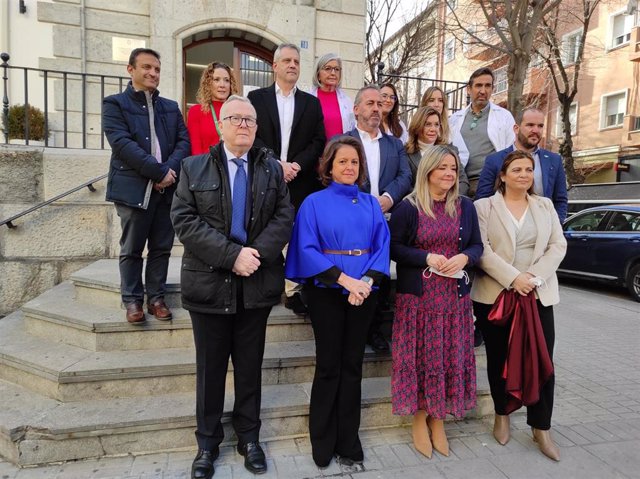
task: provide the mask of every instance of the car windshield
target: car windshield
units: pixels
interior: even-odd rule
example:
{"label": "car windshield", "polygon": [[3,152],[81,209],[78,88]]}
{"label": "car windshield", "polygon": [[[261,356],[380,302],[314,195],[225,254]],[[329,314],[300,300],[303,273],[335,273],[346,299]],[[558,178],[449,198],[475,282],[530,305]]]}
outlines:
{"label": "car windshield", "polygon": [[607,211],[595,211],[572,217],[572,218],[565,223],[565,231],[593,231],[597,230],[600,223],[604,216],[606,215]]}

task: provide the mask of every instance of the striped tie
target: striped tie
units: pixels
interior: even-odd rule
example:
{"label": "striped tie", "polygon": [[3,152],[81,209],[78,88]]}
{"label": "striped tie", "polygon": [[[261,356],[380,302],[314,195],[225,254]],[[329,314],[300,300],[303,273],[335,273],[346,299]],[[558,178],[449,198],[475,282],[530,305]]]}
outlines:
{"label": "striped tie", "polygon": [[232,199],[232,215],[231,230],[230,234],[231,238],[241,244],[245,244],[247,239],[247,233],[245,227],[245,217],[247,181],[246,173],[244,167],[244,161],[240,158],[235,158],[231,160],[238,166],[234,179]]}

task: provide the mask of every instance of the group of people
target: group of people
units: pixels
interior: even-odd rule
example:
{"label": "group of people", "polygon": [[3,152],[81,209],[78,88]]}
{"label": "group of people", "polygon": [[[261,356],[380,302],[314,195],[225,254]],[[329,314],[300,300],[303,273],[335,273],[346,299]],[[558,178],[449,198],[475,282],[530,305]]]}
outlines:
{"label": "group of people", "polygon": [[[467,88],[472,103],[449,117],[446,92],[435,86],[426,91],[407,128],[399,118],[399,96],[393,84],[364,86],[352,101],[341,88],[342,60],[335,54],[323,55],[317,63],[310,94],[299,89],[300,49],[294,44],[281,44],[273,55],[274,84],[239,97],[232,68],[214,61],[203,72],[196,105],[188,111],[186,126],[175,102],[159,97],[160,55],[152,49],[133,49],[127,69],[132,79],[124,92],[104,98],[104,131],[113,150],[106,197],[115,203],[122,227],[120,266],[122,299],[129,324],[143,324],[145,292],[148,313],[160,321],[173,319],[165,300],[167,268],[174,232],[184,246],[181,273],[182,305],[191,315],[196,353],[196,408],[198,452],[191,469],[192,478],[211,478],[223,437],[222,419],[228,361],[232,359],[235,395],[231,422],[247,469],[257,475],[267,470],[266,456],[259,443],[262,363],[268,316],[285,291],[287,308],[310,317],[316,343],[316,366],[310,399],[309,426],[313,459],[319,467],[327,467],[333,458],[346,465],[364,461],[359,435],[362,365],[367,342],[376,351],[388,351],[388,344],[380,329],[381,307],[389,296],[390,259],[397,265],[391,384],[393,414],[413,417],[412,431],[415,448],[425,456],[450,453],[443,421],[448,414],[459,418],[476,405],[474,314],[486,345],[488,374],[495,408],[494,437],[503,445],[510,437],[509,413],[526,404],[534,438],[545,455],[558,461],[559,451],[549,434],[554,384],[551,362],[554,344],[553,307],[559,300],[555,272],[567,248],[560,225],[566,214],[566,186],[560,156],[538,147],[544,126],[544,114],[529,107],[514,120],[509,112],[490,101],[495,76],[489,68],[473,72]],[[549,362],[535,387],[509,373],[540,357]],[[496,321],[496,312],[526,297],[533,306],[510,321]],[[513,345],[513,327],[528,347]],[[143,249],[148,249],[143,283]]]}

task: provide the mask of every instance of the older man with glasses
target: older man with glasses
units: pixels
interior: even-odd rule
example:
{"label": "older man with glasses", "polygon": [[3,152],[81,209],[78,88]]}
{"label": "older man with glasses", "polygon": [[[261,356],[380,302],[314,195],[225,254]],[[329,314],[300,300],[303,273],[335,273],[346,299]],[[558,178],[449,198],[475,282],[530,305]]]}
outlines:
{"label": "older man with glasses", "polygon": [[214,472],[213,463],[219,454],[219,445],[224,437],[221,419],[223,413],[226,378],[229,356],[233,363],[235,399],[232,415],[232,424],[238,438],[237,451],[245,457],[245,466],[250,472],[258,474],[266,472],[266,457],[259,443],[261,390],[261,369],[264,351],[266,325],[272,306],[279,303],[284,285],[284,261],[282,250],[290,237],[294,215],[282,169],[268,149],[253,147],[257,125],[255,109],[245,97],[232,96],[222,105],[219,125],[223,140],[206,154],[185,158],[171,213],[174,228],[185,249],[182,262],[181,290],[183,307],[190,312],[195,342],[197,375],[196,408],[198,453],[193,463],[191,477],[195,479],[210,478]]}

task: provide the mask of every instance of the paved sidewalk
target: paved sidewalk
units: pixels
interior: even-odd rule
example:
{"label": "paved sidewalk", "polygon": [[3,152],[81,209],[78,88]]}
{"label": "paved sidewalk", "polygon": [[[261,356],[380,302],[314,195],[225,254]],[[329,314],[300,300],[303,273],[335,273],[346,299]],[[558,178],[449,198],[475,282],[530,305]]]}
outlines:
{"label": "paved sidewalk", "polygon": [[[512,440],[505,446],[499,446],[491,436],[492,418],[446,423],[452,453],[448,459],[435,453],[431,461],[416,453],[411,445],[410,428],[399,428],[362,432],[361,437],[365,450],[364,469],[340,467],[334,461],[327,469],[319,470],[312,462],[308,438],[272,442],[266,446],[269,470],[263,478],[294,479],[327,477],[410,479],[414,478],[445,479],[555,478],[570,479],[640,478],[640,305],[622,293],[578,284],[566,284],[561,289],[562,303],[556,307],[556,401],[553,420],[553,434],[561,449],[562,460],[558,463],[546,459],[533,443],[522,412],[514,414]],[[21,469],[0,460],[0,479],[25,479],[188,478],[195,450],[77,462],[36,468]],[[216,464],[215,479],[253,478],[243,467],[242,458],[230,447],[224,447]]]}

